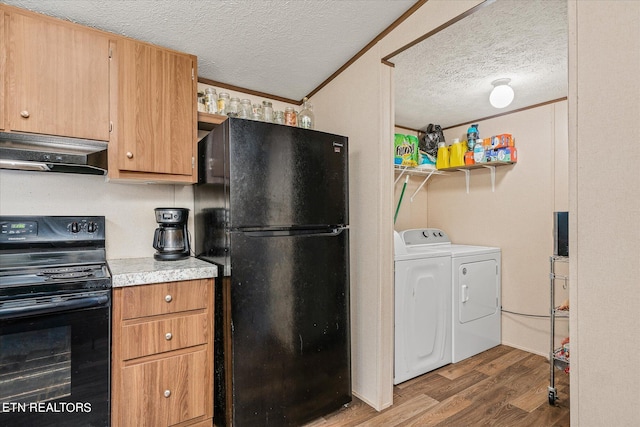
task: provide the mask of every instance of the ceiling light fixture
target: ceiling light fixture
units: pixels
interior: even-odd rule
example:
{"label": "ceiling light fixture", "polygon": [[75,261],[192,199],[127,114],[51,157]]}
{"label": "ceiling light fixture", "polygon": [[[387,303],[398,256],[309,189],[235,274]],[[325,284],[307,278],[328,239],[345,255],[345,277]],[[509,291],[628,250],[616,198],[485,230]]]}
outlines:
{"label": "ceiling light fixture", "polygon": [[514,98],[514,92],[510,85],[509,87],[510,79],[508,78],[502,78],[491,82],[494,87],[489,97],[489,100],[492,106],[496,108],[504,108],[511,104]]}

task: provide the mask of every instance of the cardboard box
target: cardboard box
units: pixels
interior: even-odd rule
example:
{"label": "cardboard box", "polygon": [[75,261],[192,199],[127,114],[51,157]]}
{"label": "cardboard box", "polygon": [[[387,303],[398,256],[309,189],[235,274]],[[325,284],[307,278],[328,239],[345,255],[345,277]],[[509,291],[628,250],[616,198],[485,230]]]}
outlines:
{"label": "cardboard box", "polygon": [[506,147],[512,147],[515,145],[514,140],[511,134],[502,134],[491,137],[491,149],[494,149]]}
{"label": "cardboard box", "polygon": [[517,149],[514,147],[504,147],[487,151],[487,157],[489,161],[493,161],[510,162],[517,163]]}

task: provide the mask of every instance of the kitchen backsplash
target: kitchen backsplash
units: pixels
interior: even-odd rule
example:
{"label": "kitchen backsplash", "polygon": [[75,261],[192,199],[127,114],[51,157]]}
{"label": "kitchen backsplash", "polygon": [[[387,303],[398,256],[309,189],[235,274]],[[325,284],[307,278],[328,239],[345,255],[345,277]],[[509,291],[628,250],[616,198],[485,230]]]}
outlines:
{"label": "kitchen backsplash", "polygon": [[[154,209],[158,207],[183,207],[193,210],[193,191],[191,185],[147,184],[134,184],[109,182],[102,176],[0,170],[0,215],[102,215],[106,217],[107,258],[132,258],[152,256],[155,251],[152,246],[153,234],[157,225],[155,220]],[[189,229],[192,233],[193,219],[189,217]]]}

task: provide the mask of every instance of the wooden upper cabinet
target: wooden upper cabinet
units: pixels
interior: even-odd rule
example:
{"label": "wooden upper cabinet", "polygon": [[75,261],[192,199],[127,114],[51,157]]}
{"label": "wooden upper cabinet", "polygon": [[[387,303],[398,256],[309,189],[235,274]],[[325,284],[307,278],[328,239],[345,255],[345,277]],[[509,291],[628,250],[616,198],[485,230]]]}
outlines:
{"label": "wooden upper cabinet", "polygon": [[5,107],[6,99],[5,95],[6,77],[6,39],[7,39],[5,31],[5,15],[4,11],[0,9],[0,130],[4,130],[5,116]]}
{"label": "wooden upper cabinet", "polygon": [[8,79],[5,128],[15,131],[109,141],[109,38],[103,33],[68,22],[10,9],[6,23],[8,27],[3,35],[8,33],[5,79]]}
{"label": "wooden upper cabinet", "polygon": [[117,70],[117,76],[112,75],[112,87],[118,89],[111,107],[117,109],[116,133],[112,138],[110,164],[117,166],[118,170],[109,173],[114,178],[146,178],[183,182],[195,182],[196,176],[195,166],[197,129],[196,84],[196,57],[128,39],[121,39],[116,42],[112,61],[118,64],[111,71]]}

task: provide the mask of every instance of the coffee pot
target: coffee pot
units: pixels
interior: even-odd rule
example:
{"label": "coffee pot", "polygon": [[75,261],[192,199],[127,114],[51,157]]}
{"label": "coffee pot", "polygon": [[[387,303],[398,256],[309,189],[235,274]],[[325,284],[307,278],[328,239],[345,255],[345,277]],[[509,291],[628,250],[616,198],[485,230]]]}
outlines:
{"label": "coffee pot", "polygon": [[184,259],[190,257],[190,248],[187,224],[189,209],[183,208],[155,208],[156,221],[159,225],[154,234],[153,247],[157,250],[153,258],[163,261]]}

